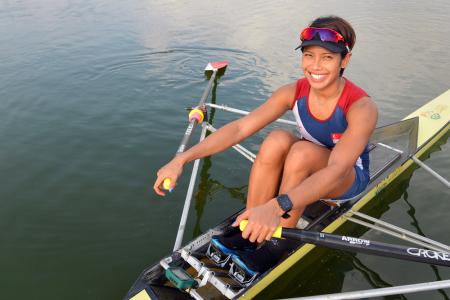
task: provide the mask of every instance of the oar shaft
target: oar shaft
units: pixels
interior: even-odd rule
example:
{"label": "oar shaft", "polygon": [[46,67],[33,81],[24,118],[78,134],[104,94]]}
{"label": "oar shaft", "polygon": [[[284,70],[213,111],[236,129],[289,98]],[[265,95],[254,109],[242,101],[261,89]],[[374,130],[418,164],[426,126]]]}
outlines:
{"label": "oar shaft", "polygon": [[283,228],[282,231],[281,236],[285,238],[299,240],[304,242],[327,247],[330,248],[353,252],[362,253],[395,258],[441,266],[450,266],[450,253],[425,249],[389,244],[351,237],[334,235],[320,232],[306,231],[288,228]]}
{"label": "oar shaft", "polygon": [[214,70],[211,76],[207,86],[204,91],[200,100],[198,104],[198,106],[203,106],[207,98],[208,97],[213,85],[215,79],[218,71],[216,70]]}
{"label": "oar shaft", "polygon": [[197,120],[193,119],[189,124],[184,134],[176,153],[177,154],[183,153],[186,149],[187,145],[189,144],[190,138],[191,137],[196,125],[197,125]]}
{"label": "oar shaft", "polygon": [[[178,154],[183,153],[186,149],[189,143],[190,137],[191,137],[196,125],[197,125],[197,121],[196,119],[192,119],[189,123],[189,124],[181,141],[177,151],[176,154]],[[197,106],[198,107],[199,107],[203,106],[212,88],[215,78],[216,78],[217,70],[214,70],[200,100]]]}

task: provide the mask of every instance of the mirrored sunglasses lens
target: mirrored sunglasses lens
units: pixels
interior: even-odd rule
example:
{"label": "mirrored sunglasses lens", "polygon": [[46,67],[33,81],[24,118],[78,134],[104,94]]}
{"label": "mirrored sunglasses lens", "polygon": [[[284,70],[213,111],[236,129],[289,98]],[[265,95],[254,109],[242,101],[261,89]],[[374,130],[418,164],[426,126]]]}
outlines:
{"label": "mirrored sunglasses lens", "polygon": [[309,40],[314,39],[315,35],[319,34],[320,39],[325,42],[337,42],[342,39],[334,32],[330,30],[324,29],[311,28],[307,28],[302,32],[301,36],[301,40]]}
{"label": "mirrored sunglasses lens", "polygon": [[326,30],[320,30],[319,32],[320,38],[322,41],[327,42],[336,42],[338,41],[337,36],[336,34],[330,31]]}
{"label": "mirrored sunglasses lens", "polygon": [[313,38],[317,31],[313,28],[307,28],[302,32],[301,36],[301,40],[309,40],[313,39]]}

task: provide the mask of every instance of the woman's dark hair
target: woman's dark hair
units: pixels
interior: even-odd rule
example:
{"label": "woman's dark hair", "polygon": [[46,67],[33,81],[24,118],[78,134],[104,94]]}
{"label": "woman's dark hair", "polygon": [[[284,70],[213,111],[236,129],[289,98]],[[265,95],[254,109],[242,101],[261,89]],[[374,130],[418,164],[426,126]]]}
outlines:
{"label": "woman's dark hair", "polygon": [[[326,28],[334,30],[338,32],[343,36],[345,41],[348,45],[349,49],[352,50],[355,44],[356,40],[356,34],[353,28],[349,22],[338,16],[331,15],[329,16],[323,16],[316,19],[309,25],[309,27]],[[340,73],[341,77],[345,69],[341,69]],[[343,59],[347,53],[341,53]]]}

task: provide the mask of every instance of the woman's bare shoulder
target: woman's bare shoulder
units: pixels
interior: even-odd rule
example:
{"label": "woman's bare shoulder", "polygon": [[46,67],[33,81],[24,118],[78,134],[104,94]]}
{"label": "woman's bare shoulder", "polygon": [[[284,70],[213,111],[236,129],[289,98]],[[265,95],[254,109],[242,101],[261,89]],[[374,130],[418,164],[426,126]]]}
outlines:
{"label": "woman's bare shoulder", "polygon": [[287,107],[290,107],[296,93],[296,82],[294,82],[282,86],[275,90],[269,100],[274,100],[279,103],[281,102],[285,103]]}

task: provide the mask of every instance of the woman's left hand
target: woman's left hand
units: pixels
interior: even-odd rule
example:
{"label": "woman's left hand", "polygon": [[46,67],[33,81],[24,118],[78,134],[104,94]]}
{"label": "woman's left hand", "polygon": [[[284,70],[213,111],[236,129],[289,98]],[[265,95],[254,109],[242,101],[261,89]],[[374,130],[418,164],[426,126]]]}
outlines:
{"label": "woman's left hand", "polygon": [[244,220],[248,220],[248,224],[242,234],[242,237],[248,239],[252,242],[258,241],[256,242],[260,243],[266,240],[270,240],[277,227],[280,223],[281,217],[282,212],[275,198],[262,205],[252,208],[248,209],[243,213],[237,217],[236,221],[231,226],[239,226],[240,222]]}

